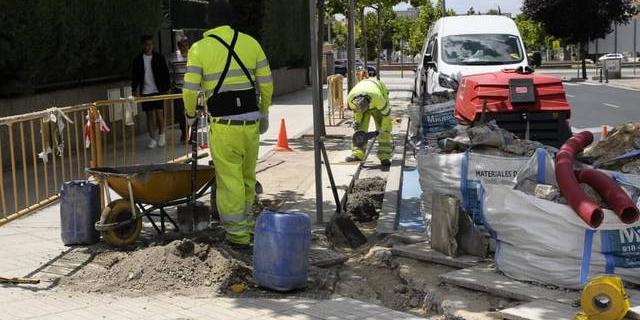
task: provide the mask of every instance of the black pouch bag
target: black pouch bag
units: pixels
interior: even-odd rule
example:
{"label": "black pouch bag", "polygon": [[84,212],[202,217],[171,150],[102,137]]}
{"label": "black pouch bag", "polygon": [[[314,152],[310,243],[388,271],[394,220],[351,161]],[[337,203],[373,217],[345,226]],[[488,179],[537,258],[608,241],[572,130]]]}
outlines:
{"label": "black pouch bag", "polygon": [[[216,35],[209,35],[209,37],[217,40],[227,48],[229,52],[224,69],[211,97],[208,98],[207,103],[208,110],[211,115],[215,117],[235,115],[251,112],[259,111],[258,100],[255,83],[250,74],[234,50],[235,45],[238,37],[238,32],[234,30],[234,35],[230,45]],[[251,84],[251,88],[242,90],[221,92],[219,91],[223,84],[229,69],[232,57],[238,64]]]}

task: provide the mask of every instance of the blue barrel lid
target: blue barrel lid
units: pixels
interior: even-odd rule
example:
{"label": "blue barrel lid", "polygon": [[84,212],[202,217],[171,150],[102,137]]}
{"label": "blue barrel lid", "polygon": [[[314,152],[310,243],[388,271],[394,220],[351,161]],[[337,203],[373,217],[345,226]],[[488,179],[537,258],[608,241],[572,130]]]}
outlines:
{"label": "blue barrel lid", "polygon": [[264,209],[257,218],[256,226],[256,230],[269,231],[293,234],[308,233],[310,232],[311,220],[309,216],[305,213],[292,211],[286,212],[278,212],[266,209]]}

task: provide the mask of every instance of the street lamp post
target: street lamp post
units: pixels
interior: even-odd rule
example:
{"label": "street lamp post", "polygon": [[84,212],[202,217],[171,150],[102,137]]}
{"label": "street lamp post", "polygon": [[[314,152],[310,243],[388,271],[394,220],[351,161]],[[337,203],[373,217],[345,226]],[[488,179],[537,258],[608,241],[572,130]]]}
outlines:
{"label": "street lamp post", "polygon": [[322,98],[320,95],[321,84],[319,83],[320,77],[319,71],[318,38],[316,15],[316,0],[309,0],[310,42],[311,65],[310,76],[312,87],[313,118],[314,140],[314,158],[315,170],[316,212],[316,223],[323,224],[323,196],[322,179],[321,144],[322,134],[321,121],[323,116],[322,107]]}

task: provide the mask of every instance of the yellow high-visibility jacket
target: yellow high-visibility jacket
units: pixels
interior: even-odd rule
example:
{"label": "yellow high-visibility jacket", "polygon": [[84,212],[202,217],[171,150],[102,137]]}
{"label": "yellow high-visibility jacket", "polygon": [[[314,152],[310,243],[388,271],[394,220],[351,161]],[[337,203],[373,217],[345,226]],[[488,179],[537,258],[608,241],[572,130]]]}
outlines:
{"label": "yellow high-visibility jacket", "polygon": [[358,106],[353,103],[355,97],[364,93],[370,96],[371,101],[369,106],[369,110],[379,110],[382,115],[390,115],[390,108],[388,95],[389,93],[387,87],[382,81],[375,79],[364,79],[355,85],[349,93],[347,99],[349,109],[353,110],[355,112],[360,112]]}
{"label": "yellow high-visibility jacket", "polygon": [[[222,74],[229,51],[224,45],[207,35],[213,34],[218,36],[230,45],[235,31],[229,26],[221,26],[204,32],[202,39],[193,44],[189,51],[186,71],[184,79],[183,96],[185,112],[189,117],[195,116],[198,92],[203,91],[205,95],[205,101],[211,96]],[[261,113],[267,113],[270,106],[273,92],[273,82],[268,61],[259,43],[249,35],[239,33],[234,49],[240,59],[251,74],[259,92],[259,109]],[[238,64],[235,59],[231,59],[230,67],[219,92],[251,89],[251,84]]]}

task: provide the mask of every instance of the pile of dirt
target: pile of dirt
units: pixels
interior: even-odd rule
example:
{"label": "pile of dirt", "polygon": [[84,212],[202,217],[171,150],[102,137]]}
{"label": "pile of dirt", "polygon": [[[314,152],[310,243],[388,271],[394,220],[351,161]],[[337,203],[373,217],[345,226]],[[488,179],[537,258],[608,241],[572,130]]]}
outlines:
{"label": "pile of dirt", "polygon": [[370,222],[376,219],[379,215],[382,205],[384,195],[384,191],[386,183],[385,179],[378,177],[361,179],[360,179],[355,182],[351,192],[348,196],[346,204],[346,211],[348,215],[352,216],[355,221],[362,222]]}
{"label": "pile of dirt", "polygon": [[151,294],[159,292],[189,290],[200,288],[205,288],[213,292],[224,292],[231,286],[235,284],[243,284],[246,288],[252,281],[252,270],[243,260],[235,258],[228,250],[208,242],[188,239],[173,240],[165,245],[159,245],[152,243],[147,247],[128,252],[108,251],[98,253],[90,264],[72,276],[63,280],[62,286],[71,289],[92,292],[114,292],[125,291],[134,294]]}
{"label": "pile of dirt", "polygon": [[590,163],[597,162],[603,164],[604,168],[612,170],[619,170],[626,173],[640,173],[640,160],[637,156],[617,161],[611,161],[615,158],[635,149],[640,148],[640,121],[633,123],[629,123],[616,127],[610,131],[606,138],[600,141],[596,144],[593,144],[584,151],[582,158]]}

